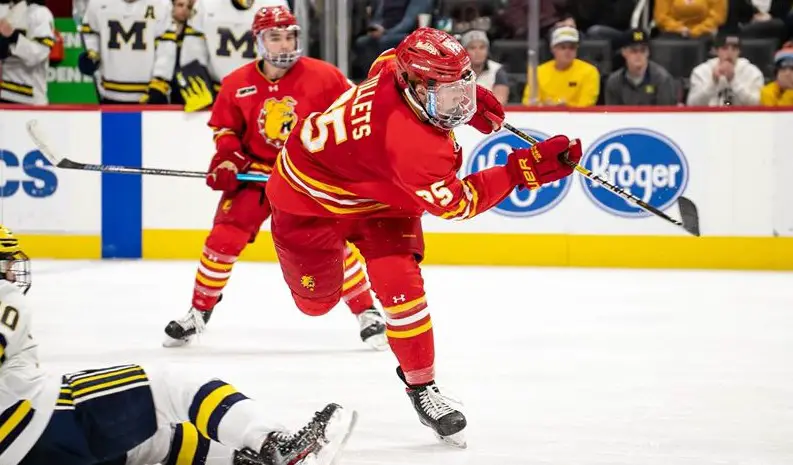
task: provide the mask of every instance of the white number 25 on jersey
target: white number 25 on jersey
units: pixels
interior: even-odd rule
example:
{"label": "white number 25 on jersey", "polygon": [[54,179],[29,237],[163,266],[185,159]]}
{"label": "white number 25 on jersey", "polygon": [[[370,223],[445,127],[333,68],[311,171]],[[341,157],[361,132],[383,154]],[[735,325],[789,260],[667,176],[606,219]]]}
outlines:
{"label": "white number 25 on jersey", "polygon": [[436,200],[442,207],[446,207],[453,199],[453,194],[451,190],[446,187],[444,181],[439,181],[430,185],[430,190],[417,190],[415,193],[429,203],[435,204]]}

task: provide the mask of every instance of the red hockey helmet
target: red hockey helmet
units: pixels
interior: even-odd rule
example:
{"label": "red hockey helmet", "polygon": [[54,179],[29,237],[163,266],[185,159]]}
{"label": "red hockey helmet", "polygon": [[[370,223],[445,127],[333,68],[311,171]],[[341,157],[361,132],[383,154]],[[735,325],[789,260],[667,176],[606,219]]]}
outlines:
{"label": "red hockey helmet", "polygon": [[[295,17],[286,6],[268,6],[260,9],[256,14],[253,21],[252,30],[253,34],[256,39],[257,48],[260,56],[273,65],[280,68],[289,68],[297,61],[302,52],[299,34],[300,28]],[[279,42],[282,34],[270,32],[276,30],[295,33],[295,43],[294,48]]]}
{"label": "red hockey helmet", "polygon": [[[405,91],[412,105],[419,107],[433,124],[444,129],[450,129],[465,123],[471,119],[476,111],[476,82],[468,53],[454,37],[442,31],[426,27],[418,29],[406,37],[396,48],[397,81]],[[419,90],[419,85],[425,89],[426,93]]]}

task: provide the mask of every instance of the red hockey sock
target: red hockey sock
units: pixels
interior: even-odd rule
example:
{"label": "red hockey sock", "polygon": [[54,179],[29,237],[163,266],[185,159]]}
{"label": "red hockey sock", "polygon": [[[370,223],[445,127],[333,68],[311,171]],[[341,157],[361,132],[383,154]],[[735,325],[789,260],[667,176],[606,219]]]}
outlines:
{"label": "red hockey sock", "polygon": [[231,275],[233,265],[244,248],[250,235],[235,227],[225,224],[219,224],[214,226],[206,241],[197,271],[195,281],[192,304],[194,308],[203,311],[211,310],[216,304]]}
{"label": "red hockey sock", "polygon": [[362,258],[357,251],[353,251],[348,244],[345,251],[344,268],[344,282],[342,288],[342,298],[348,306],[353,314],[357,315],[368,309],[372,308],[374,304],[370,291],[371,286],[365,272]]}
{"label": "red hockey sock", "polygon": [[375,291],[386,312],[388,340],[392,350],[397,358],[409,384],[415,385],[428,383],[434,381],[434,340],[430,315],[423,289],[423,281],[418,264],[411,255],[381,257],[369,261],[368,268]]}

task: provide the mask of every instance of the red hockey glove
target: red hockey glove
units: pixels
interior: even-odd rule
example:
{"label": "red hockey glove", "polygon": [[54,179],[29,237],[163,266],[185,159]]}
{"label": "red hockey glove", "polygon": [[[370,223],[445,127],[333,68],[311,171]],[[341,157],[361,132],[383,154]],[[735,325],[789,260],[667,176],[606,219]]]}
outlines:
{"label": "red hockey glove", "polygon": [[566,157],[569,161],[577,164],[580,160],[582,155],[581,143],[579,139],[569,140],[567,136],[557,135],[528,148],[515,150],[508,158],[507,167],[511,174],[516,185],[525,187],[531,190],[536,189],[545,184],[559,180],[569,175],[574,171],[574,167],[568,165],[559,157]]}
{"label": "red hockey glove", "polygon": [[239,187],[240,183],[236,177],[237,173],[245,172],[253,161],[250,158],[238,151],[231,152],[218,152],[212,159],[206,179],[206,183],[211,189],[221,191],[234,191]]}
{"label": "red hockey glove", "polygon": [[494,94],[489,90],[477,84],[476,92],[477,110],[474,116],[467,124],[474,127],[483,134],[487,134],[500,129],[505,115],[503,107]]}

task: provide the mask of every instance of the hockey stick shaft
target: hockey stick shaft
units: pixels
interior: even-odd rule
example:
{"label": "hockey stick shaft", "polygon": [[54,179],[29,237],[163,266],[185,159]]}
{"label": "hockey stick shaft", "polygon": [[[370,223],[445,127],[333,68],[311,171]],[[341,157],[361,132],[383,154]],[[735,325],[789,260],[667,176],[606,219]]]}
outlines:
{"label": "hockey stick shaft", "polygon": [[[562,156],[560,159],[573,168],[579,173],[589,179],[607,188],[613,193],[634,204],[648,212],[686,230],[687,232],[699,236],[698,225],[696,225],[696,233],[693,225],[686,225],[682,222],[671,217],[655,207],[653,207],[634,195],[600,177],[581,165],[571,162]],[[531,144],[536,144],[540,142],[536,139],[506,122],[502,122],[503,127]]]}
{"label": "hockey stick shaft", "polygon": [[[27,128],[32,140],[46,158],[55,166],[62,169],[68,169],[123,174],[152,175],[192,178],[205,178],[208,174],[204,172],[153,168],[136,167],[117,165],[93,164],[82,163],[59,157],[46,141],[43,133],[37,121],[28,121]],[[239,181],[256,182],[267,182],[270,176],[266,174],[258,174],[238,173],[236,176]]]}
{"label": "hockey stick shaft", "polygon": [[[60,168],[110,173],[123,174],[154,175],[175,177],[194,178],[205,178],[208,173],[196,171],[175,170],[155,168],[135,167],[116,165],[92,164],[86,164],[73,161],[69,159],[62,159],[55,165]],[[236,176],[237,180],[249,182],[265,182],[269,180],[269,175],[262,175],[243,173],[238,173]]]}

